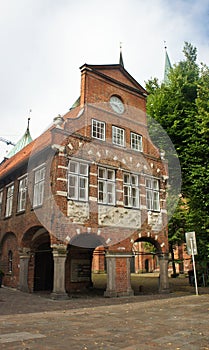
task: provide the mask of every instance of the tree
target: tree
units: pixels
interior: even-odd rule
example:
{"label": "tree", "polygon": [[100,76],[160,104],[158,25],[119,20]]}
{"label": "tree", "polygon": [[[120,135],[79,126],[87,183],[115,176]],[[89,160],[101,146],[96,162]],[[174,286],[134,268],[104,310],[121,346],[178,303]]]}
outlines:
{"label": "tree", "polygon": [[149,94],[147,102],[147,109],[148,115],[155,119],[165,130],[171,139],[176,150],[180,161],[182,174],[182,189],[181,193],[186,200],[188,205],[187,215],[182,219],[181,205],[176,207],[176,211],[169,223],[169,239],[171,246],[179,242],[179,237],[183,238],[181,234],[185,229],[196,231],[198,246],[198,258],[202,260],[207,260],[209,256],[209,243],[208,239],[209,225],[209,118],[209,68],[205,65],[198,66],[197,61],[197,49],[190,44],[186,42],[183,51],[185,59],[174,65],[169,72],[166,82],[159,83],[156,78],[149,80],[146,85],[147,90]]}

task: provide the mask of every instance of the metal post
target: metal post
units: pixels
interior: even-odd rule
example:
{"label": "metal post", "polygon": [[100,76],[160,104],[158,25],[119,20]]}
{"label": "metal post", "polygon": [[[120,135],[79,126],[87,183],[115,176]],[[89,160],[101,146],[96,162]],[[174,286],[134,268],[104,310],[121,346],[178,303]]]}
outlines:
{"label": "metal post", "polygon": [[197,280],[196,269],[195,262],[194,253],[193,240],[194,239],[190,238],[191,246],[192,257],[193,265],[194,275],[195,283],[196,295],[198,295],[198,291]]}

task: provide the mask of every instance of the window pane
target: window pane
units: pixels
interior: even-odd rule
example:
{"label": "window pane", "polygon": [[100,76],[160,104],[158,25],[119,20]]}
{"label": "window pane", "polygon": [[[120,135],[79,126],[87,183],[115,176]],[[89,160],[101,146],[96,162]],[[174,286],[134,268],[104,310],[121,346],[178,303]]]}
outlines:
{"label": "window pane", "polygon": [[88,164],[81,163],[74,161],[70,161],[69,164],[68,186],[68,197],[71,199],[84,201],[88,199],[88,170],[89,172]]}
{"label": "window pane", "polygon": [[33,202],[33,206],[38,206],[43,204],[44,192],[44,187],[45,171],[45,167],[42,168],[35,171],[34,180],[34,193]]}
{"label": "window pane", "polygon": [[107,186],[107,202],[110,204],[114,203],[114,187],[112,183],[108,183]]}
{"label": "window pane", "polygon": [[88,171],[88,166],[86,164],[82,164],[81,162],[80,167],[80,174],[85,175],[87,175]]}
{"label": "window pane", "polygon": [[101,168],[99,168],[99,178],[103,178],[103,180],[106,176],[105,177],[106,173],[105,169]]}
{"label": "window pane", "polygon": [[102,122],[96,120],[93,120],[92,123],[92,137],[102,140],[105,140],[105,124],[106,123]]}
{"label": "window pane", "polygon": [[159,188],[159,181],[154,179],[153,182],[153,189],[158,190]]}
{"label": "window pane", "polygon": [[73,173],[77,173],[78,171],[78,163],[71,161],[70,160],[69,167],[69,171]]}
{"label": "window pane", "polygon": [[107,173],[107,178],[111,180],[114,180],[114,176],[115,172],[112,170],[108,170]]}
{"label": "window pane", "polygon": [[7,193],[6,208],[6,217],[10,216],[12,214],[12,210],[13,198],[14,185],[12,185],[7,188]]}
{"label": "window pane", "polygon": [[159,211],[160,209],[160,204],[159,199],[160,201],[159,188],[159,181],[158,179],[150,178],[151,179],[146,179],[146,193],[147,205],[147,209],[150,210]]}
{"label": "window pane", "polygon": [[112,129],[112,139],[113,143],[118,145],[123,146],[125,145],[125,140],[124,136],[125,134],[124,129],[123,129],[113,126]]}
{"label": "window pane", "polygon": [[154,192],[153,195],[153,210],[154,210],[158,211],[159,209],[159,192]]}
{"label": "window pane", "polygon": [[98,172],[98,176],[100,180],[98,182],[98,201],[101,203],[113,205],[115,202],[115,171],[111,169],[99,168]]}
{"label": "window pane", "polygon": [[128,174],[124,174],[124,183],[129,184],[130,184],[130,175]]}
{"label": "window pane", "polygon": [[104,189],[105,187],[103,182],[101,181],[99,181],[98,186],[99,196],[99,200],[100,202],[104,202],[105,197],[104,193]]}

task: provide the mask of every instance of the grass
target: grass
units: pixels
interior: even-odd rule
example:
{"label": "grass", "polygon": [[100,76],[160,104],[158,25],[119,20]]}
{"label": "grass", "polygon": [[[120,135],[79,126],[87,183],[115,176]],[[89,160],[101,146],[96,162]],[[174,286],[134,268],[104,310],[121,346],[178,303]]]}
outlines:
{"label": "grass", "polygon": [[[143,274],[131,274],[131,285],[135,295],[142,294],[158,294],[159,278],[159,274],[151,273],[145,273]],[[169,284],[171,292],[182,292],[190,294],[195,294],[195,288],[189,285],[188,277],[182,276],[178,276],[180,277],[174,278],[169,277]],[[93,274],[92,279],[93,279],[94,287],[99,290],[105,290],[107,281],[107,274]],[[209,294],[209,287],[198,287],[199,292],[202,294]]]}

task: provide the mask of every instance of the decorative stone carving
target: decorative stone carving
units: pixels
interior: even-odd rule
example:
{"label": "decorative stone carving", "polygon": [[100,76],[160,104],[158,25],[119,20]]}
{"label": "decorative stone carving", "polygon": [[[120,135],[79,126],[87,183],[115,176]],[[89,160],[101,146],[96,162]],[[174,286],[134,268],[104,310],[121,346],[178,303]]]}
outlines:
{"label": "decorative stone carving", "polygon": [[116,226],[120,227],[121,226],[131,228],[140,228],[141,226],[141,214],[139,210],[138,210],[123,208],[108,207],[106,206],[100,205],[98,209],[98,221],[99,225],[110,226]]}
{"label": "decorative stone carving", "polygon": [[89,219],[89,204],[87,203],[82,203],[71,201],[69,201],[68,206],[68,214],[67,214],[70,220],[75,223],[83,223],[87,220]]}
{"label": "decorative stone carving", "polygon": [[162,228],[162,213],[160,212],[153,212],[149,211],[148,214],[148,225],[150,225],[151,226],[153,231],[160,231]]}

